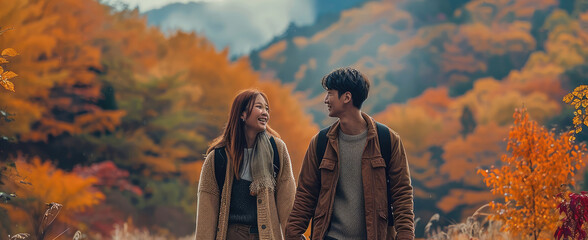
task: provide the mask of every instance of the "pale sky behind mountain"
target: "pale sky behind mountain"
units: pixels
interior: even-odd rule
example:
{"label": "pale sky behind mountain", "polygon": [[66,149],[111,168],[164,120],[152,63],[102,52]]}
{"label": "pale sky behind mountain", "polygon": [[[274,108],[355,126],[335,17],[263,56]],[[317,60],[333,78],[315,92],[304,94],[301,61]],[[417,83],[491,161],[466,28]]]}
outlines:
{"label": "pale sky behind mountain", "polygon": [[138,6],[140,12],[145,12],[154,9],[160,8],[166,5],[174,3],[178,3],[201,2],[220,2],[226,0],[103,0],[104,3],[117,7],[122,6],[119,4],[128,4],[129,8],[133,9]]}
{"label": "pale sky behind mountain", "polygon": [[102,0],[103,3],[113,6],[117,9],[123,9],[125,4],[131,9],[138,6],[140,13],[145,13],[151,10],[157,10],[167,5],[175,3],[206,2],[206,4],[194,9],[187,6],[183,9],[178,9],[154,23],[167,33],[172,33],[178,30],[197,33],[204,36],[214,44],[218,51],[228,47],[230,56],[246,55],[252,50],[260,47],[285,31],[291,23],[300,26],[309,25],[315,22],[315,0]]}

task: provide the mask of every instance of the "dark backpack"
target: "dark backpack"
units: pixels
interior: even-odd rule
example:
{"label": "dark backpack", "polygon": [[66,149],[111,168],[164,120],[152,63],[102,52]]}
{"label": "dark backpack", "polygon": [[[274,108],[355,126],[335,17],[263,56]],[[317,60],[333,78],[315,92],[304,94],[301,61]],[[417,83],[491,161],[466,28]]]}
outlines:
{"label": "dark backpack", "polygon": [[[386,167],[386,181],[387,185],[388,209],[388,225],[393,227],[394,223],[394,219],[391,205],[390,182],[388,175],[390,165],[389,163],[391,159],[391,139],[389,130],[386,126],[376,121],[377,129],[377,133],[379,141],[380,150],[381,154],[385,161]],[[318,160],[318,165],[320,166],[326,147],[328,140],[326,135],[330,129],[330,125],[329,127],[322,129],[319,133],[317,139],[316,155]]]}
{"label": "dark backpack", "polygon": [[[222,194],[223,186],[224,186],[226,170],[227,166],[227,159],[225,149],[225,147],[215,148],[215,175],[219,190],[219,193]],[[273,177],[276,178],[280,168],[279,155],[277,148],[276,143],[273,137],[270,137],[270,142],[272,146],[274,154],[273,155]]]}

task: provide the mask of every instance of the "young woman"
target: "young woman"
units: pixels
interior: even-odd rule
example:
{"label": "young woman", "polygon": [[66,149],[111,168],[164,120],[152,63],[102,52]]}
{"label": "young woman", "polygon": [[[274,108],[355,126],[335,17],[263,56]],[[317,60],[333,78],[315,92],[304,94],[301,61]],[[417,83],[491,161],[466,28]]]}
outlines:
{"label": "young woman", "polygon": [[[260,91],[248,89],[239,93],[233,101],[228,121],[223,133],[210,144],[200,177],[198,191],[197,214],[195,239],[199,240],[226,239],[234,240],[245,239],[283,239],[286,224],[294,201],[295,185],[290,158],[285,144],[274,130],[269,127],[270,111],[267,96]],[[214,161],[225,161],[224,184],[219,188],[215,167],[220,165]],[[275,166],[274,154],[279,157],[279,166]]]}

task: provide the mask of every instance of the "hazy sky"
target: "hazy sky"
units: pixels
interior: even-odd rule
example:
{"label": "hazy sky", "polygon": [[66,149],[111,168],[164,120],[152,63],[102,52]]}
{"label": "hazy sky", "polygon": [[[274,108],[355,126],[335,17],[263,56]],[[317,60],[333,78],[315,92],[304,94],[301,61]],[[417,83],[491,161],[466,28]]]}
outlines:
{"label": "hazy sky", "polygon": [[102,2],[120,8],[121,4],[126,4],[132,9],[138,6],[140,12],[144,12],[162,7],[172,3],[205,2],[210,3],[197,8],[178,9],[156,23],[165,32],[173,32],[179,30],[197,33],[203,35],[215,45],[218,51],[228,46],[231,56],[243,55],[265,44],[276,36],[282,34],[291,23],[301,26],[312,24],[315,19],[314,0],[102,0]]}
{"label": "hazy sky", "polygon": [[171,3],[177,3],[200,2],[216,2],[225,1],[223,0],[104,0],[103,2],[117,6],[116,5],[117,3],[121,3],[128,4],[129,8],[134,8],[138,6],[140,11],[143,12],[153,9],[159,8]]}

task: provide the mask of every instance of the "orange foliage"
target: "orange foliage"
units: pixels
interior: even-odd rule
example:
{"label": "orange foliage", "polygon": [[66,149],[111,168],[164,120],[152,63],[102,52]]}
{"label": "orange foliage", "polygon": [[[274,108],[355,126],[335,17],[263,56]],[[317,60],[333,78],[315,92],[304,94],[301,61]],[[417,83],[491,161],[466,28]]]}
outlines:
{"label": "orange foliage", "polygon": [[471,90],[456,100],[461,103],[456,105],[461,107],[465,105],[472,106],[478,122],[484,124],[495,121],[499,126],[505,126],[509,124],[512,115],[510,113],[514,109],[522,104],[539,120],[543,121],[554,114],[554,112],[559,112],[561,108],[553,98],[541,92],[534,91],[526,94],[522,91],[516,91],[510,83],[511,82],[504,83],[491,78],[484,78],[476,81],[472,90]]}
{"label": "orange foliage", "polygon": [[[26,224],[37,223],[46,208],[44,204],[54,202],[59,203],[63,205],[63,210],[57,218],[61,221],[70,224],[76,224],[72,219],[76,212],[81,212],[97,204],[106,197],[103,194],[92,186],[98,181],[93,177],[84,178],[73,173],[69,173],[62,170],[58,169],[49,162],[42,162],[40,158],[36,157],[29,162],[19,159],[16,163],[16,167],[8,173],[10,181],[6,183],[9,190],[14,192],[21,199],[28,199],[22,204],[14,205],[0,204],[0,207],[4,208],[16,218],[11,220],[26,219],[22,224]],[[22,216],[24,213],[26,217]]]}
{"label": "orange foliage", "polygon": [[[545,68],[538,67],[526,68],[521,71],[514,71],[501,82],[490,78],[480,79],[475,82],[473,89],[458,97],[450,98],[446,87],[427,90],[417,98],[410,99],[406,104],[394,104],[374,117],[399,132],[403,139],[411,166],[411,176],[425,187],[416,186],[415,189],[425,197],[428,192],[436,194],[443,203],[443,211],[452,212],[459,206],[479,206],[481,199],[477,203],[467,202],[458,203],[453,201],[461,198],[450,197],[447,193],[439,193],[433,189],[445,188],[449,184],[458,184],[464,188],[452,186],[456,191],[468,191],[472,187],[480,188],[483,184],[473,171],[464,171],[464,169],[473,169],[494,165],[504,151],[504,136],[508,131],[508,126],[512,115],[505,113],[510,112],[517,106],[523,104],[542,122],[561,110],[555,99],[562,92],[559,78],[551,74],[540,77],[534,72]],[[460,120],[464,107],[471,108],[476,125],[472,132],[464,136],[460,136]],[[441,155],[435,156],[434,148],[442,148]],[[476,191],[483,196],[489,197],[481,191]],[[542,87],[539,83],[548,85]]]}
{"label": "orange foliage", "polygon": [[[107,124],[100,123],[104,117],[120,118],[121,114],[111,114],[109,110],[99,111],[96,105],[101,96],[101,85],[95,73],[101,71],[100,59],[101,55],[100,48],[94,44],[92,39],[102,26],[109,8],[95,1],[66,0],[62,1],[46,0],[22,0],[3,3],[0,13],[0,20],[3,25],[19,30],[3,35],[0,39],[0,45],[4,46],[8,45],[21,50],[20,57],[11,62],[11,68],[20,73],[22,79],[17,83],[27,87],[21,89],[18,94],[0,96],[0,101],[5,104],[6,111],[16,114],[18,118],[10,128],[1,128],[1,134],[8,136],[17,136],[24,141],[46,141],[49,136],[58,136],[64,134],[91,133],[95,130],[106,131]],[[99,119],[88,128],[77,128],[76,119],[83,114],[92,114]],[[88,123],[87,119],[83,122]]]}
{"label": "orange foliage", "polygon": [[[443,211],[448,212],[461,205],[478,206],[482,203],[488,201],[486,200],[492,198],[492,194],[488,192],[483,192],[467,190],[459,189],[451,189],[448,195],[444,197],[437,203],[437,207]],[[464,213],[463,215],[468,215],[472,213]]]}
{"label": "orange foliage", "polygon": [[[150,67],[146,66],[136,68],[146,68],[146,72],[139,72],[123,82],[111,82],[120,95],[120,106],[129,113],[128,123],[144,123],[137,127],[123,130],[128,139],[132,139],[138,154],[132,156],[132,164],[146,164],[145,175],[166,175],[172,173],[181,172],[183,178],[191,182],[198,178],[199,171],[187,172],[183,170],[183,166],[198,167],[186,160],[200,160],[209,140],[219,135],[224,126],[232,99],[237,92],[246,88],[257,87],[267,93],[272,111],[270,123],[280,134],[288,145],[294,163],[300,162],[310,139],[317,130],[310,117],[303,112],[298,101],[301,97],[292,95],[292,89],[273,81],[261,81],[257,73],[252,71],[248,59],[243,58],[234,62],[228,60],[227,51],[217,52],[207,40],[193,34],[178,33],[162,41],[157,50],[159,61]],[[148,100],[139,96],[151,96]]]}
{"label": "orange foliage", "polygon": [[488,23],[499,23],[512,21],[512,19],[519,20],[529,20],[537,9],[548,9],[557,5],[559,1],[553,0],[519,0],[515,1],[493,0],[475,0],[466,4],[465,9],[470,12],[473,21]]}
{"label": "orange foliage", "polygon": [[502,156],[503,167],[493,167],[488,170],[477,170],[482,175],[487,186],[491,188],[492,193],[504,199],[504,203],[491,202],[490,206],[497,212],[492,218],[505,222],[504,230],[510,232],[515,235],[540,237],[542,233],[552,236],[559,219],[556,209],[557,203],[561,200],[556,196],[563,191],[562,186],[575,185],[574,172],[579,169],[585,164],[582,160],[582,156],[586,149],[584,145],[576,145],[569,140],[570,133],[564,133],[558,136],[553,132],[547,130],[536,122],[529,119],[529,114],[524,109],[514,111],[514,124],[509,133],[509,139],[507,149],[511,154]]}
{"label": "orange foliage", "polygon": [[492,166],[502,153],[504,147],[503,140],[508,131],[508,127],[501,127],[493,123],[485,125],[479,126],[470,134],[463,138],[458,138],[448,142],[444,146],[443,158],[448,160],[440,168],[440,172],[449,176],[449,180],[454,181],[461,181],[469,186],[481,187],[483,185],[475,175],[474,171],[464,171],[464,169],[475,169],[481,166]]}

